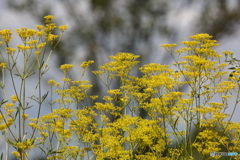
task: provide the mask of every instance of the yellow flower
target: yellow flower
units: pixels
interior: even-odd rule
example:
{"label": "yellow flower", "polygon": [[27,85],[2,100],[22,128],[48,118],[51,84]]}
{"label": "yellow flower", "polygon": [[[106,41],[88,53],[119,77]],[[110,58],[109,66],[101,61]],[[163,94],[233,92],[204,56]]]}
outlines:
{"label": "yellow flower", "polygon": [[28,118],[28,114],[21,114],[21,115],[24,120]]}
{"label": "yellow flower", "polygon": [[123,93],[119,90],[121,89],[114,89],[112,90],[108,90],[107,93],[109,93],[111,95],[121,95]]}
{"label": "yellow flower", "polygon": [[93,73],[97,76],[99,76],[103,74],[105,72],[103,71],[92,71],[92,73]]}
{"label": "yellow flower", "polygon": [[45,138],[49,136],[49,134],[45,132],[40,132],[40,135],[44,137]]}
{"label": "yellow flower", "polygon": [[18,99],[17,95],[13,95],[12,97],[11,95],[11,99],[13,103],[17,102],[18,100]]}
{"label": "yellow flower", "polygon": [[67,25],[63,25],[58,27],[59,28],[61,32],[63,32],[68,28]]}
{"label": "yellow flower", "polygon": [[48,16],[44,16],[45,22],[46,23],[51,23],[55,17],[51,15],[46,15]]}
{"label": "yellow flower", "polygon": [[227,51],[223,51],[222,53],[226,55],[233,55],[234,53],[235,52]]}
{"label": "yellow flower", "polygon": [[29,123],[28,125],[33,128],[36,128],[38,126],[34,123]]}
{"label": "yellow flower", "polygon": [[46,44],[46,42],[45,42],[38,44],[37,49],[42,49]]}
{"label": "yellow flower", "polygon": [[191,38],[197,41],[199,40],[208,39],[212,38],[212,36],[209,36],[211,35],[204,33],[200,33],[202,34],[197,34],[189,37],[191,37]]}
{"label": "yellow flower", "polygon": [[7,128],[9,126],[5,123],[1,124],[0,125],[0,130],[3,130]]}
{"label": "yellow flower", "polygon": [[33,140],[31,139],[27,139],[26,141],[22,142],[20,142],[16,143],[15,147],[21,150],[27,150],[35,147],[31,144],[33,144]]}
{"label": "yellow flower", "polygon": [[93,63],[95,62],[91,60],[89,61],[84,61],[80,66],[85,69],[89,67],[92,63]]}
{"label": "yellow flower", "polygon": [[58,115],[62,118],[71,118],[72,116],[72,114],[73,110],[71,109],[67,109],[61,108],[59,109],[54,109],[53,112],[54,113],[57,115]]}
{"label": "yellow flower", "polygon": [[4,110],[9,111],[7,110],[13,109],[11,108],[15,105],[12,103],[5,103],[4,107],[3,105]]}
{"label": "yellow flower", "polygon": [[71,64],[63,64],[65,65],[61,65],[60,68],[65,74],[73,67],[75,66]]}
{"label": "yellow flower", "polygon": [[44,31],[38,31],[37,33],[36,31],[36,35],[41,38],[43,36],[46,34]]}
{"label": "yellow flower", "polygon": [[95,96],[89,96],[89,97],[93,102],[97,97],[98,99],[98,95],[93,95]]}
{"label": "yellow flower", "polygon": [[56,83],[57,82],[53,80],[49,80],[48,82],[51,87],[55,85]]}
{"label": "yellow flower", "polygon": [[60,83],[56,83],[56,87],[60,88],[61,83],[60,85]]}
{"label": "yellow flower", "polygon": [[190,53],[193,49],[189,47],[185,47],[174,51],[176,54],[187,53],[187,54]]}
{"label": "yellow flower", "polygon": [[28,46],[21,45],[17,45],[17,47],[20,51],[24,51],[30,49],[32,49],[32,47]]}
{"label": "yellow flower", "polygon": [[6,63],[0,63],[0,67],[3,72],[4,68],[6,68]]}
{"label": "yellow flower", "polygon": [[188,47],[194,47],[199,44],[201,43],[198,41],[182,41],[184,42],[179,42],[187,46]]}
{"label": "yellow flower", "polygon": [[32,40],[30,41],[29,41],[25,44],[33,45],[39,42],[37,41],[39,40]]}
{"label": "yellow flower", "polygon": [[6,49],[7,51],[6,52],[11,55],[12,54],[16,52],[16,49],[14,48],[7,47]]}
{"label": "yellow flower", "polygon": [[47,41],[51,42],[57,38],[58,36],[57,35],[49,34],[48,33]]}
{"label": "yellow flower", "polygon": [[110,58],[118,62],[129,61],[134,61],[141,56],[137,55],[135,55],[131,53],[128,53],[120,52],[118,53],[117,54],[113,56],[109,56]]}
{"label": "yellow flower", "polygon": [[7,121],[7,125],[10,126],[14,123],[14,119],[10,118],[8,118]]}
{"label": "yellow flower", "polygon": [[38,56],[42,53],[40,51],[35,51],[36,56]]}
{"label": "yellow flower", "polygon": [[0,31],[0,35],[3,39],[7,46],[8,46],[8,44],[10,41],[12,37],[11,38],[12,33],[10,29],[7,29]]}
{"label": "yellow flower", "polygon": [[70,82],[72,80],[69,78],[62,78],[61,80],[65,82]]}
{"label": "yellow flower", "polygon": [[169,49],[167,48],[175,48],[173,47],[177,46],[177,44],[164,44],[159,46],[161,46],[161,47]]}
{"label": "yellow flower", "polygon": [[15,156],[16,158],[20,157],[20,153],[16,151],[13,151],[11,154]]}
{"label": "yellow flower", "polygon": [[31,37],[35,35],[37,31],[32,29],[28,29],[27,27],[23,27],[25,28],[16,29],[16,31],[18,34],[22,39],[23,40],[25,41],[26,39]]}
{"label": "yellow flower", "polygon": [[51,24],[46,24],[46,28],[45,26],[44,31],[48,34],[52,32],[57,26],[56,27],[55,23],[49,23]]}
{"label": "yellow flower", "polygon": [[40,31],[45,27],[42,25],[36,25],[36,28]]}

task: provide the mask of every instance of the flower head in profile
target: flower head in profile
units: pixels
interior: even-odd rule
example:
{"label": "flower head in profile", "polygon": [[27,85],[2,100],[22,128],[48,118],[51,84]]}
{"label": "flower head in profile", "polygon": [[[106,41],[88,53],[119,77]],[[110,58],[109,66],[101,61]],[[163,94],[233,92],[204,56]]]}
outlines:
{"label": "flower head in profile", "polygon": [[213,36],[210,35],[205,33],[199,33],[201,34],[197,34],[189,37],[197,41],[200,41],[205,39],[209,39],[213,37]]}
{"label": "flower head in profile", "polygon": [[6,63],[0,63],[0,68],[3,72],[5,67],[6,69]]}
{"label": "flower head in profile", "polygon": [[0,31],[0,35],[8,47],[8,44],[10,41],[12,37],[11,38],[12,34],[12,33],[10,29],[7,29]]}
{"label": "flower head in profile", "polygon": [[6,51],[9,55],[11,55],[17,51],[15,50],[17,49],[8,47],[7,46]]}
{"label": "flower head in profile", "polygon": [[59,28],[61,32],[63,32],[68,28],[67,25],[63,25],[58,27]]}
{"label": "flower head in profile", "polygon": [[164,44],[160,45],[161,47],[166,48],[175,48],[173,47],[177,46],[177,44]]}
{"label": "flower head in profile", "polygon": [[84,61],[80,66],[84,69],[88,68],[90,65],[94,63],[94,61],[90,60],[88,61]]}
{"label": "flower head in profile", "polygon": [[16,158],[20,157],[20,153],[16,151],[13,151],[11,154],[15,156]]}
{"label": "flower head in profile", "polygon": [[48,33],[47,40],[47,41],[51,42],[55,40],[58,36],[57,35],[49,34]]}
{"label": "flower head in profile", "polygon": [[57,82],[53,80],[49,80],[48,82],[51,87],[55,85],[56,83]]}
{"label": "flower head in profile", "polygon": [[61,65],[60,68],[64,73],[65,77],[68,72],[74,65],[70,64],[63,64],[65,65]]}
{"label": "flower head in profile", "polygon": [[45,21],[45,23],[51,23],[55,17],[51,15],[48,15],[44,17]]}
{"label": "flower head in profile", "polygon": [[17,95],[12,95],[11,98],[12,102],[14,103],[18,101],[18,99]]}

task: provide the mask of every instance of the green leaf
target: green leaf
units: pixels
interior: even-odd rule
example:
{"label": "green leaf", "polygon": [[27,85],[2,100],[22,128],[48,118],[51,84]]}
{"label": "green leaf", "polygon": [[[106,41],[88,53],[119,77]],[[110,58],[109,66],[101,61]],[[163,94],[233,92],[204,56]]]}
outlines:
{"label": "green leaf", "polygon": [[16,63],[15,61],[11,69],[11,70],[15,67]]}
{"label": "green leaf", "polygon": [[25,76],[27,77],[24,78],[27,78],[33,75],[34,74],[36,73],[34,72],[32,73],[31,73]]}
{"label": "green leaf", "polygon": [[22,75],[18,74],[13,74],[17,76],[18,76],[22,78]]}
{"label": "green leaf", "polygon": [[42,96],[42,102],[45,100],[48,95],[49,92],[48,92]]}
{"label": "green leaf", "polygon": [[42,72],[41,71],[41,75],[45,74],[50,68],[48,68],[48,69]]}
{"label": "green leaf", "polygon": [[9,101],[6,101],[2,100],[0,104],[0,106],[1,106]]}
{"label": "green leaf", "polygon": [[45,155],[46,153],[46,152],[43,148],[39,146],[39,147],[42,151]]}
{"label": "green leaf", "polygon": [[63,153],[65,151],[51,151],[50,154]]}
{"label": "green leaf", "polygon": [[37,98],[37,97],[33,95],[32,97],[27,97],[37,102],[38,103],[40,103],[39,98]]}
{"label": "green leaf", "polygon": [[14,147],[17,142],[15,140],[11,141],[9,139],[5,139],[7,140],[5,141]]}
{"label": "green leaf", "polygon": [[231,67],[227,69],[233,70],[237,69],[235,67]]}
{"label": "green leaf", "polygon": [[14,120],[15,120],[20,110],[20,106],[19,106],[15,108],[17,108],[16,114],[15,112]]}
{"label": "green leaf", "polygon": [[32,104],[31,106],[27,106],[26,109],[32,108],[33,106]]}
{"label": "green leaf", "polygon": [[176,125],[179,118],[178,116],[174,123],[174,128],[177,128]]}
{"label": "green leaf", "polygon": [[39,69],[41,70],[44,65],[45,62],[43,61],[41,64]]}

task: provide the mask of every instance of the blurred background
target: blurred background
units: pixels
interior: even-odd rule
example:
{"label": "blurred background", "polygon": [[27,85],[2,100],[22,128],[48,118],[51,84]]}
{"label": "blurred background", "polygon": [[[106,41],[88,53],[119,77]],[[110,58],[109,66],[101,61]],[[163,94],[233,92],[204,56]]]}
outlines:
{"label": "blurred background", "polygon": [[[62,72],[58,69],[60,65],[67,63],[76,65],[76,67],[84,61],[89,60],[95,60],[94,64],[90,66],[85,77],[94,85],[91,92],[96,95],[102,94],[102,87],[100,82],[90,71],[97,70],[101,64],[109,61],[108,56],[113,55],[119,52],[127,52],[141,55],[140,60],[141,62],[138,67],[148,63],[172,64],[172,58],[158,45],[168,43],[177,43],[188,40],[191,35],[198,33],[208,33],[221,44],[216,50],[220,52],[227,50],[235,52],[237,58],[240,58],[239,54],[240,20],[240,0],[204,0],[200,1],[196,0],[0,0],[0,30],[5,29],[12,29],[14,33],[16,28],[27,27],[34,29],[36,24],[44,24],[43,16],[48,15],[55,16],[54,22],[58,25],[68,25],[68,29],[65,33],[60,43],[56,49],[50,62],[50,69],[48,74],[44,77],[46,81],[52,79],[59,81],[62,76]],[[82,75],[78,68],[69,74],[71,78],[77,79]],[[15,34],[10,45],[12,48],[21,43]],[[136,70],[134,74],[140,77],[140,73]],[[235,117],[234,121],[238,120]]]}

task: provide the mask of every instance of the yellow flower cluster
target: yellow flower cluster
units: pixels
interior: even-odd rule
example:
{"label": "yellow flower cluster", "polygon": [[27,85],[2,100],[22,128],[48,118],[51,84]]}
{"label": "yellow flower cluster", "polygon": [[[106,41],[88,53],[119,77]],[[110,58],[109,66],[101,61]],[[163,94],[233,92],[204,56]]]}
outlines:
{"label": "yellow flower cluster", "polygon": [[4,68],[6,68],[6,63],[0,63],[0,67],[3,72]]}
{"label": "yellow flower cluster", "polygon": [[20,157],[20,153],[16,151],[13,151],[11,154],[15,156],[16,158]]}
{"label": "yellow flower cluster", "polygon": [[[48,69],[48,62],[52,52],[59,42],[64,32],[68,27],[65,25],[59,27],[52,23],[54,17],[50,15],[44,17],[46,21],[47,25],[36,25],[36,29],[32,29],[25,27],[16,29],[16,32],[22,41],[22,44],[17,45],[16,49],[10,46],[10,42],[12,38],[12,31],[8,29],[2,30],[0,32],[0,37],[1,39],[0,44],[5,43],[5,51],[7,54],[1,51],[0,53],[1,59],[0,68],[2,71],[0,86],[5,99],[1,101],[0,108],[1,106],[0,115],[0,130],[8,143],[17,150],[11,153],[17,158],[20,159],[26,159],[30,150],[35,147],[35,141],[38,137],[34,137],[36,129],[40,129],[38,123],[40,119],[31,119],[29,124],[29,119],[30,115],[27,114],[27,110],[33,107],[36,111],[36,105],[32,105],[32,100],[39,104],[38,114],[40,115],[40,109],[44,100],[48,97],[48,92],[40,98],[35,96],[37,89],[41,93],[41,81],[42,75],[46,73]],[[28,84],[26,79],[36,73],[39,73],[34,91],[31,96],[27,93]],[[15,95],[8,97],[9,88],[6,88],[5,82],[4,69],[7,68],[7,70],[11,76],[11,79],[8,83],[13,85]],[[40,130],[43,134],[39,134],[46,138],[49,132],[45,130]],[[41,54],[46,51],[45,48],[50,43],[50,50],[48,55],[47,53]],[[70,136],[68,129],[60,133],[65,136]],[[60,84],[54,81],[50,81],[49,84],[59,87]],[[59,36],[53,34],[55,27],[59,29]],[[62,117],[66,117],[68,112],[64,110],[64,113],[60,112]],[[33,129],[31,134],[26,122]],[[16,85],[17,80],[21,80],[21,85]],[[18,59],[23,55],[22,60],[19,65]],[[63,71],[67,71],[66,67]],[[42,137],[39,137],[40,142]],[[57,39],[56,43],[53,42]],[[19,76],[17,78],[13,76]],[[10,157],[7,154],[6,157]]]}
{"label": "yellow flower cluster", "polygon": [[71,68],[73,68],[74,65],[70,64],[65,64],[61,65],[59,69],[61,69],[64,73],[65,77],[66,75]]}
{"label": "yellow flower cluster", "polygon": [[212,36],[208,34],[204,33],[199,33],[201,34],[197,34],[189,37],[197,41],[201,41],[208,40],[211,38],[212,38]]}
{"label": "yellow flower cluster", "polygon": [[58,27],[59,28],[61,32],[63,32],[67,29],[67,25],[63,25]]}
{"label": "yellow flower cluster", "polygon": [[175,48],[174,47],[178,45],[176,44],[162,44],[164,45],[159,45],[162,47],[167,49],[171,48]]}
{"label": "yellow flower cluster", "polygon": [[46,23],[51,23],[55,17],[51,15],[46,15],[48,16],[44,16],[45,22]]}
{"label": "yellow flower cluster", "polygon": [[68,72],[73,66],[72,64],[63,64],[65,65],[61,65],[59,69],[60,69],[64,72]]}
{"label": "yellow flower cluster", "polygon": [[47,41],[51,42],[55,40],[58,36],[59,35],[48,34],[47,39]]}
{"label": "yellow flower cluster", "polygon": [[86,61],[81,64],[80,67],[82,67],[84,69],[88,68],[90,65],[94,63],[94,61],[90,60],[91,61]]}
{"label": "yellow flower cluster", "polygon": [[34,148],[34,146],[32,145],[34,142],[34,140],[32,139],[28,139],[23,142],[19,142],[15,144],[15,147],[19,149],[20,150],[24,150],[22,151],[28,150],[32,148]]}
{"label": "yellow flower cluster", "polygon": [[9,55],[11,55],[17,51],[15,50],[17,49],[8,47],[7,46],[6,51]]}
{"label": "yellow flower cluster", "polygon": [[59,88],[60,87],[60,83],[57,83],[57,82],[53,80],[49,80],[48,83],[51,87],[54,86],[58,87]]}
{"label": "yellow flower cluster", "polygon": [[20,37],[21,37],[24,42],[26,42],[27,37],[28,38],[32,38],[37,32],[36,30],[27,28],[28,27],[24,27],[24,28],[17,29],[16,31]]}
{"label": "yellow flower cluster", "polygon": [[[210,152],[219,152],[223,148],[230,152],[236,152],[240,150],[239,141],[240,124],[231,121],[232,115],[226,114],[225,109],[230,108],[234,111],[240,99],[240,85],[239,81],[240,73],[239,64],[230,51],[226,51],[221,54],[213,49],[218,45],[216,40],[211,40],[212,36],[205,34],[197,34],[190,37],[194,40],[181,42],[185,46],[173,52],[173,48],[178,44],[168,44],[160,45],[173,57],[175,70],[172,66],[155,63],[146,64],[138,68],[142,75],[138,77],[131,75],[131,71],[140,61],[136,61],[139,55],[121,52],[109,57],[111,61],[100,66],[98,71],[92,71],[103,83],[107,88],[106,94],[100,95],[88,95],[92,86],[89,81],[70,79],[66,74],[75,66],[71,64],[62,64],[59,69],[64,73],[62,85],[54,80],[48,80],[51,91],[40,97],[32,95],[27,102],[26,91],[23,87],[18,91],[8,100],[1,102],[0,119],[0,131],[4,134],[8,131],[14,140],[6,139],[16,150],[11,153],[17,158],[24,159],[33,148],[38,147],[42,150],[47,159],[130,159],[152,159],[159,160],[182,159],[196,159],[195,151],[199,159],[210,158]],[[22,81],[22,86],[26,85],[26,78],[34,74],[32,68],[37,68],[40,74],[34,93],[38,89],[41,94],[40,79],[47,70],[47,63],[43,62],[44,54],[41,54],[47,44],[51,45],[52,49],[57,45],[63,33],[67,28],[66,24],[58,27],[52,22],[54,17],[50,15],[44,17],[47,25],[36,25],[37,30],[21,28],[16,31],[24,43],[17,46],[18,52],[22,52],[24,56],[24,72],[20,72],[16,64],[16,54],[14,54],[17,50],[8,46],[12,34],[10,30],[0,31],[0,35],[5,43],[7,55],[12,62],[7,67],[5,62],[0,64],[1,69],[7,68],[11,75],[16,72]],[[49,93],[51,95],[50,106],[51,112],[31,119],[26,110],[34,106],[29,106],[32,100],[38,103],[39,110]],[[18,138],[11,129],[17,126],[16,122],[18,118],[20,126]],[[94,61],[84,61],[80,66],[85,71]],[[33,65],[27,62],[32,53],[36,53]],[[192,134],[193,126],[198,132],[193,142]],[[229,64],[234,66],[230,75],[226,70]],[[60,30],[60,36],[52,34],[56,27]],[[235,108],[233,108],[228,103],[235,98]],[[60,99],[52,99],[54,93],[58,95]],[[53,146],[53,140],[57,140],[57,146]],[[213,101],[213,97],[217,97],[219,102]],[[183,87],[188,87],[188,91],[184,92]],[[3,80],[0,87],[4,89]],[[222,55],[225,55],[225,61],[222,60]],[[48,62],[52,50],[47,59]],[[181,53],[186,55],[180,57]],[[54,86],[58,87],[53,91]],[[57,39],[56,44],[52,44]],[[184,127],[180,127],[184,123]]]}
{"label": "yellow flower cluster", "polygon": [[95,72],[97,71],[93,72],[98,75],[104,73],[108,73],[108,78],[110,79],[114,79],[115,77],[119,77],[123,80],[124,79],[128,76],[129,73],[135,65],[139,63],[139,61],[134,61],[140,56],[137,56],[131,53],[125,53],[119,52],[121,53],[118,53],[114,56],[109,56],[109,57],[114,60],[108,63],[103,64],[103,66],[101,66],[98,68],[102,70],[99,72]]}
{"label": "yellow flower cluster", "polygon": [[8,45],[12,37],[11,38],[12,34],[12,33],[10,29],[7,29],[0,31],[0,35],[6,44],[7,48],[8,46]]}

